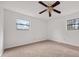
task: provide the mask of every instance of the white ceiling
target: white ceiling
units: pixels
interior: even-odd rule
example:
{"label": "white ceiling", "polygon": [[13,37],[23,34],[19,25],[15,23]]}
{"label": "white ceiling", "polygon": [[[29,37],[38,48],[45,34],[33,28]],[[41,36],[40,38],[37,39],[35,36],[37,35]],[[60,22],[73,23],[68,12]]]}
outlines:
{"label": "white ceiling", "polygon": [[[47,7],[45,7],[38,3],[38,1],[19,1],[15,2],[14,0],[14,2],[10,1],[5,2],[7,1],[3,2],[2,1],[2,5],[3,3],[5,8],[13,10],[27,15],[30,16],[38,18],[38,19],[47,20],[59,17],[71,14],[79,11],[79,1],[60,1],[60,5],[59,5],[56,7],[54,8],[61,11],[61,14],[57,14],[57,13],[52,11],[52,17],[49,17],[48,12],[44,12],[43,14],[38,14],[38,13],[46,8]],[[44,1],[44,3],[50,5],[54,3],[56,1]]]}

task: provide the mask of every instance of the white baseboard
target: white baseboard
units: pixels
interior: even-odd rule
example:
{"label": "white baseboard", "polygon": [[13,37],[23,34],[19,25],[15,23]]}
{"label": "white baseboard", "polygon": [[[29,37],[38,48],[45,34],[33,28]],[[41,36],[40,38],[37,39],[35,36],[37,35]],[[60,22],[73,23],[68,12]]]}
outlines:
{"label": "white baseboard", "polygon": [[11,48],[24,45],[30,44],[42,41],[46,40],[48,39],[40,39],[38,40],[30,41],[26,43],[21,44],[23,43],[17,45],[11,46],[4,48],[5,49]]}
{"label": "white baseboard", "polygon": [[74,46],[79,47],[79,44],[75,44],[67,42],[60,42],[63,43]]}
{"label": "white baseboard", "polygon": [[79,44],[74,44],[69,42],[63,41],[55,40],[51,39],[49,40],[56,41],[57,42],[66,44],[74,46],[79,47]]}

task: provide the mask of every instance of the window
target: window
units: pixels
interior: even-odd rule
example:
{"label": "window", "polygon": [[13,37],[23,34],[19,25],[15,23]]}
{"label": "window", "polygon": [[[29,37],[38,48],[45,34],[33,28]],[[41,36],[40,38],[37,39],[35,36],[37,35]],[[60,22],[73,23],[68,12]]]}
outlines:
{"label": "window", "polygon": [[79,18],[75,18],[77,19],[68,20],[67,23],[67,29],[70,30],[79,30]]}
{"label": "window", "polygon": [[30,21],[22,19],[16,19],[16,26],[18,30],[25,30],[30,28]]}

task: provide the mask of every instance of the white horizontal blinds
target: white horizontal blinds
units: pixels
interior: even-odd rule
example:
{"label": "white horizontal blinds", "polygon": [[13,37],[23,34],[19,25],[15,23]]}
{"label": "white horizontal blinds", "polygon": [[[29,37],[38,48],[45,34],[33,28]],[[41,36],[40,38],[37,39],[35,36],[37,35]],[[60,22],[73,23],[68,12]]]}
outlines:
{"label": "white horizontal blinds", "polygon": [[67,23],[67,29],[70,30],[79,30],[79,18],[75,18],[77,19],[68,20]]}
{"label": "white horizontal blinds", "polygon": [[75,26],[75,29],[79,29],[79,19],[76,19],[75,24],[74,28]]}
{"label": "white horizontal blinds", "polygon": [[29,29],[30,25],[30,21],[22,19],[16,19],[16,23],[17,29],[22,30]]}

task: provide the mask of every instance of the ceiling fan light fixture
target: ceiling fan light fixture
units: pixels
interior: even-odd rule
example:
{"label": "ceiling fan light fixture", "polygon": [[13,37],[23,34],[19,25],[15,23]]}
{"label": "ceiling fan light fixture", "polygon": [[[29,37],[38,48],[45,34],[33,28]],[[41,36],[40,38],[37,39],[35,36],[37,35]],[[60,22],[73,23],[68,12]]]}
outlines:
{"label": "ceiling fan light fixture", "polygon": [[53,5],[49,6],[44,3],[41,1],[39,1],[39,3],[48,8],[38,13],[41,14],[46,11],[48,10],[49,16],[50,18],[51,16],[51,12],[53,11],[60,14],[62,12],[53,8],[60,4],[59,0],[58,2],[57,0]]}

